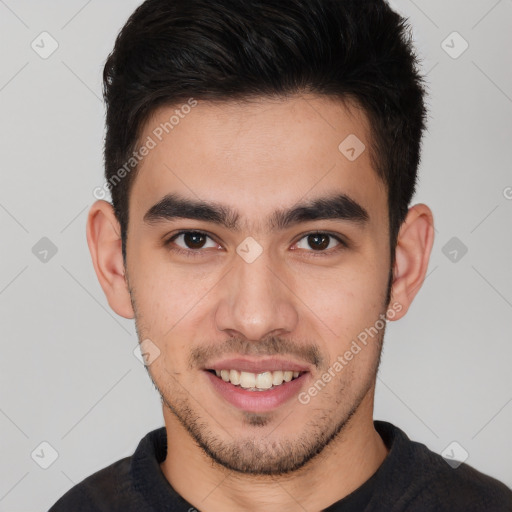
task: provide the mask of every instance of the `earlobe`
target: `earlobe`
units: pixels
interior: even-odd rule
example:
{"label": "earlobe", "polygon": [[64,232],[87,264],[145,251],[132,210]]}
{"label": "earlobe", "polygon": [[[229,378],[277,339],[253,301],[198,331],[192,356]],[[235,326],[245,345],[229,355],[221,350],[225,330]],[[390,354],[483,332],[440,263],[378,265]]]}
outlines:
{"label": "earlobe", "polygon": [[393,320],[397,320],[405,315],[425,278],[434,239],[433,215],[429,207],[424,204],[418,204],[410,208],[406,218],[400,229],[397,241],[393,280],[391,296],[391,303],[399,303],[402,307],[399,314],[395,315]]}
{"label": "earlobe", "polygon": [[89,212],[87,223],[87,240],[96,274],[110,306],[116,313],[125,318],[133,318],[134,314],[130,298],[130,294],[125,276],[125,271],[122,253],[122,245],[120,231],[120,227],[111,204],[102,200],[98,200],[92,206]]}

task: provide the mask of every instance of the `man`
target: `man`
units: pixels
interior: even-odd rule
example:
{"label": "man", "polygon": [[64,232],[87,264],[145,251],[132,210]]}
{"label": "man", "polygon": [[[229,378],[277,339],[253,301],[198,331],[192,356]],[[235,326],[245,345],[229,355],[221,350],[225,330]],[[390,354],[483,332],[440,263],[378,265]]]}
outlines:
{"label": "man", "polygon": [[374,392],[386,322],[403,318],[424,280],[433,242],[433,214],[424,203],[408,208],[414,192],[425,120],[424,90],[405,21],[381,0],[148,0],[135,11],[120,33],[103,71],[108,122],[105,146],[106,176],[113,204],[98,200],[89,211],[87,237],[96,273],[113,311],[126,318],[134,318],[147,370],[162,399],[165,426],[144,436],[132,457],[125,458],[83,480],[58,501],[50,511],[297,511],[449,511],[512,510],[512,492],[503,484],[463,463],[456,469],[391,423],[373,420]]}

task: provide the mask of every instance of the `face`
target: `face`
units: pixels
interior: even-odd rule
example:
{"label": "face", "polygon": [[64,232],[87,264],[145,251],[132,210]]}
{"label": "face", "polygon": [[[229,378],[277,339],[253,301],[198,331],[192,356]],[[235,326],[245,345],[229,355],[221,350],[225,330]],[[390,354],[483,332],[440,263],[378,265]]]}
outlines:
{"label": "face", "polygon": [[[372,168],[368,149],[357,156],[360,146],[354,146],[355,136],[369,149],[369,131],[365,116],[354,107],[332,99],[313,96],[295,97],[280,101],[267,99],[242,103],[198,103],[162,136],[158,130],[175,113],[176,107],[160,108],[146,124],[141,143],[152,138],[156,144],[143,160],[131,188],[127,249],[126,272],[139,337],[151,355],[148,370],[163,399],[165,414],[174,419],[217,462],[235,471],[274,475],[298,469],[330,443],[372,393],[384,331],[390,266],[387,190]],[[352,145],[338,147],[350,135]]]}

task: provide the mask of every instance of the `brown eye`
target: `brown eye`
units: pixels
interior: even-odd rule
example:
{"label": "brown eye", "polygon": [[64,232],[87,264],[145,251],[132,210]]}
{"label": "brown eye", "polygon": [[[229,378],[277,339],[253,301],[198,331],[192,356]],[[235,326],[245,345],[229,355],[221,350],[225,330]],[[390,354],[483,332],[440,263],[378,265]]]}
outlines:
{"label": "brown eye", "polygon": [[324,234],[313,234],[307,236],[309,246],[315,250],[322,250],[326,249],[329,245],[330,237]]}
{"label": "brown eye", "polygon": [[205,233],[198,231],[182,231],[170,238],[166,243],[166,245],[172,247],[173,244],[177,247],[173,248],[177,251],[188,252],[198,251],[202,249],[211,248],[216,248],[217,244],[212,240],[210,236]]}
{"label": "brown eye", "polygon": [[326,233],[317,232],[306,235],[298,242],[297,247],[301,249],[305,249],[311,252],[327,252],[326,249],[334,249],[340,246],[345,246],[344,242],[339,238],[333,235]]}
{"label": "brown eye", "polygon": [[197,232],[189,232],[184,234],[183,235],[183,240],[186,246],[191,249],[199,249],[203,247],[205,243],[207,238],[204,234]]}

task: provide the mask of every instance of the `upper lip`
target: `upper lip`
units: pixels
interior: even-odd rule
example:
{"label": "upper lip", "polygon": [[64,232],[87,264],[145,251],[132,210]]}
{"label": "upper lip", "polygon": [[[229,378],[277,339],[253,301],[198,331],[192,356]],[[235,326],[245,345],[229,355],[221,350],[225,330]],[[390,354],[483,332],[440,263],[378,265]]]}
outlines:
{"label": "upper lip", "polygon": [[277,358],[255,359],[251,359],[238,357],[238,358],[223,359],[212,363],[204,368],[206,370],[229,370],[233,369],[257,374],[269,371],[276,371],[280,370],[285,371],[298,371],[300,372],[309,371],[309,366],[306,364],[296,362]]}

